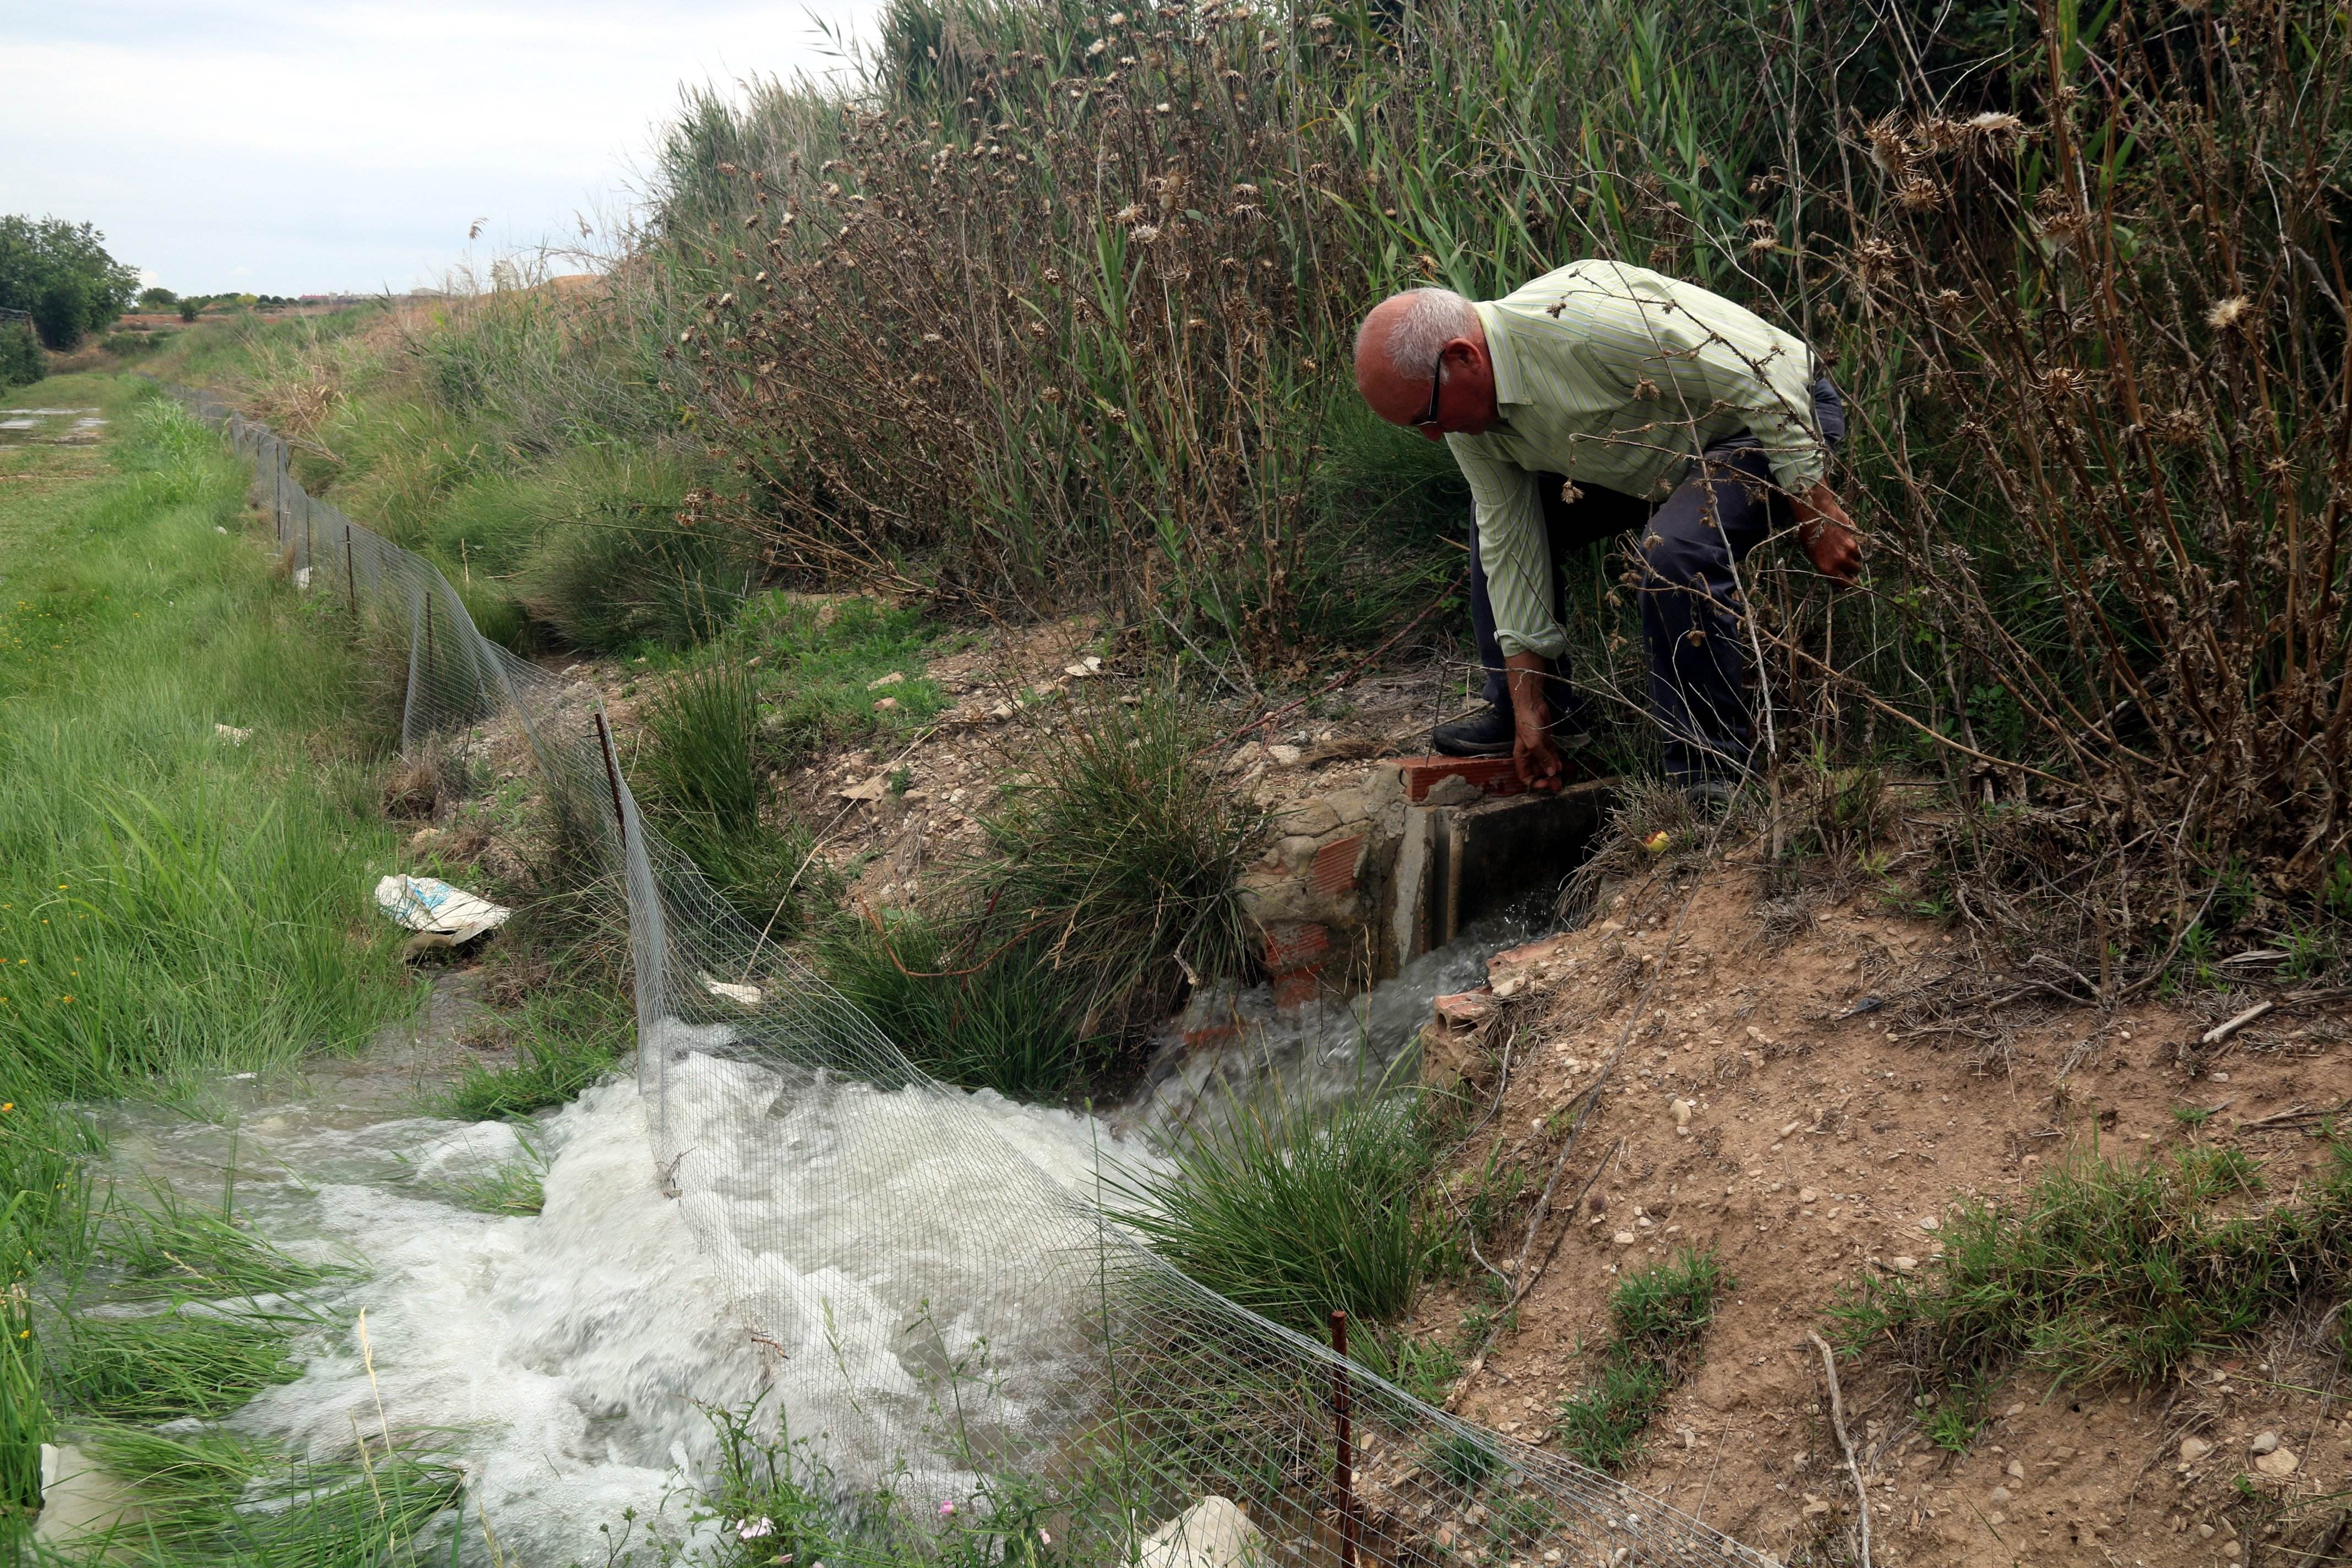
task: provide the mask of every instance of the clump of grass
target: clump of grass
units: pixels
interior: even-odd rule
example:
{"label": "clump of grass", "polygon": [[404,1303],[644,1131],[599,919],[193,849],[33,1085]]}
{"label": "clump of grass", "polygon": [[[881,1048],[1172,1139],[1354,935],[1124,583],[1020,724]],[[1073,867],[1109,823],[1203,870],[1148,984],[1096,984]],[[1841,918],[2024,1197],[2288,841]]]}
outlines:
{"label": "clump of grass", "polygon": [[1128,1057],[1143,1026],[1165,1016],[1192,975],[1235,974],[1245,966],[1245,937],[1235,882],[1257,819],[1198,758],[1205,731],[1199,714],[1161,700],[1130,709],[1103,699],[1055,715],[1024,760],[1030,771],[986,825],[988,851],[953,872],[942,910],[928,918],[843,916],[819,947],[827,979],[857,1003],[924,1068],[958,1084],[992,1087],[1019,1099],[1050,1095],[1108,1077]]}
{"label": "clump of grass", "polygon": [[751,670],[738,660],[723,658],[694,669],[667,685],[641,712],[646,744],[637,758],[636,770],[648,783],[653,798],[680,819],[702,824],[700,833],[738,833],[755,828],[767,788],[760,760],[759,690]]}
{"label": "clump of grass", "polygon": [[137,1521],[117,1526],[107,1542],[110,1560],[166,1568],[341,1568],[350,1564],[412,1562],[419,1536],[464,1497],[463,1475],[436,1453],[366,1437],[363,1454],[326,1460],[299,1458],[271,1445],[215,1429],[182,1437],[127,1427],[106,1427],[90,1438],[85,1448],[99,1465],[125,1482],[140,1500]]}
{"label": "clump of grass", "polygon": [[1647,1426],[1673,1386],[1671,1378],[1663,1364],[1635,1356],[1603,1360],[1595,1377],[1562,1403],[1555,1426],[1562,1453],[1582,1464],[1613,1473],[1637,1458]]}
{"label": "clump of grass", "polygon": [[1555,1426],[1563,1452],[1591,1467],[1615,1472],[1637,1458],[1647,1426],[1688,1367],[1699,1343],[1713,1321],[1718,1300],[1735,1283],[1713,1251],[1685,1247],[1666,1261],[1624,1278],[1612,1293],[1610,1309],[1614,1336],[1600,1353],[1596,1375],[1562,1403]]}
{"label": "clump of grass", "polygon": [[646,808],[667,835],[739,913],[776,937],[790,937],[801,930],[803,908],[828,885],[825,876],[811,877],[813,837],[795,821],[767,821],[771,790],[758,681],[751,668],[734,657],[723,657],[694,668],[667,685],[644,711],[644,741],[634,769],[644,783]]}
{"label": "clump of grass", "polygon": [[1321,1337],[1335,1309],[1369,1326],[1402,1315],[1440,1244],[1440,1222],[1423,1205],[1417,1190],[1434,1161],[1421,1103],[1412,1097],[1366,1095],[1322,1106],[1276,1089],[1213,1128],[1192,1131],[1173,1148],[1171,1172],[1115,1177],[1116,1216],[1145,1237],[1164,1258],[1210,1289],[1301,1333]]}
{"label": "clump of grass", "polygon": [[477,1175],[447,1179],[427,1184],[427,1188],[467,1209],[497,1215],[537,1215],[544,1206],[544,1180],[549,1164],[537,1147],[524,1140],[525,1156],[520,1160],[500,1163]]}
{"label": "clump of grass", "polygon": [[247,1403],[264,1387],[292,1381],[301,1369],[288,1354],[289,1339],[310,1320],[277,1315],[212,1316],[173,1308],[149,1317],[125,1319],[79,1315],[69,1317],[51,1378],[63,1405],[78,1412],[131,1422],[152,1423],[185,1416],[221,1417]]}
{"label": "clump of grass", "polygon": [[1490,1441],[1475,1433],[1445,1430],[1431,1439],[1424,1451],[1425,1467],[1458,1490],[1470,1493],[1485,1484],[1501,1467],[1501,1459]]}
{"label": "clump of grass", "polygon": [[1240,973],[1248,963],[1249,928],[1239,900],[1238,879],[1259,826],[1258,816],[1202,755],[1214,736],[1208,716],[1174,699],[1155,698],[1129,708],[1103,698],[1087,700],[1048,727],[1025,757],[1034,782],[1012,788],[1003,807],[985,820],[992,858],[970,870],[964,887],[990,930],[1018,931],[1042,938],[1055,967],[1074,977],[1085,998],[1087,1025],[1118,1027],[1164,1014],[1189,973],[1208,977]]}
{"label": "clump of grass", "polygon": [[908,910],[884,916],[845,912],[834,922],[819,945],[820,961],[834,988],[859,1006],[919,1068],[948,1082],[1028,1100],[1059,1097],[1106,1068],[1118,1041],[1080,1033],[1074,986],[1055,968],[1036,939],[992,953],[972,952],[972,931],[960,940],[950,926]]}
{"label": "clump of grass", "polygon": [[2239,1150],[2199,1149],[2131,1166],[2089,1154],[2045,1176],[2015,1210],[1976,1201],[1958,1207],[1944,1229],[1948,1251],[1926,1277],[1864,1279],[1832,1309],[1848,1351],[1888,1350],[1918,1369],[1931,1390],[1985,1388],[2020,1365],[2032,1365],[2068,1384],[2160,1382],[2196,1357],[2242,1342],[2273,1316],[2314,1293],[2340,1292],[2352,1283],[2352,1145],[2333,1145],[2330,1169],[2304,1202],[2232,1217],[2215,1212],[2219,1201],[2257,1192],[2261,1174]]}
{"label": "clump of grass", "polygon": [[597,987],[549,986],[528,994],[504,1028],[518,1037],[516,1062],[494,1068],[470,1062],[459,1081],[443,1095],[436,1108],[443,1114],[475,1121],[523,1118],[537,1110],[566,1103],[610,1071],[633,1043],[635,1020],[625,1001]]}
{"label": "clump of grass", "polygon": [[352,1268],[338,1265],[317,1265],[298,1260],[238,1226],[229,1215],[197,1207],[158,1183],[147,1188],[147,1205],[119,1207],[100,1246],[100,1258],[121,1271],[107,1291],[113,1300],[132,1302],[230,1297],[248,1299],[297,1294],[352,1275]]}

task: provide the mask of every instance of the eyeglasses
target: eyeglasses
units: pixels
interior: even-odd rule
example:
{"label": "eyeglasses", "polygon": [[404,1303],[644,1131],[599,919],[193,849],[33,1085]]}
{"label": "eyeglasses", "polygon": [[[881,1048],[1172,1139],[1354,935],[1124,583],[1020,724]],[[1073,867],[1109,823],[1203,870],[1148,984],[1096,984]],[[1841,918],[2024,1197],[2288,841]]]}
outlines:
{"label": "eyeglasses", "polygon": [[1425,434],[1443,434],[1437,427],[1440,416],[1439,405],[1443,392],[1444,362],[1441,356],[1433,368],[1433,388],[1429,404],[1423,416],[1413,422],[1414,427]]}

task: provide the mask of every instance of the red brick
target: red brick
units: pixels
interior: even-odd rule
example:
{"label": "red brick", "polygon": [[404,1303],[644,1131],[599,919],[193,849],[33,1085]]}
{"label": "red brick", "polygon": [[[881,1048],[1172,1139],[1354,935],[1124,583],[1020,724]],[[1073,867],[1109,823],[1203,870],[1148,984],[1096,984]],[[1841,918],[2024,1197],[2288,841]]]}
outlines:
{"label": "red brick", "polygon": [[1280,976],[1318,966],[1328,957],[1331,946],[1328,931],[1319,923],[1306,921],[1274,921],[1267,924],[1265,960],[1268,973]]}
{"label": "red brick", "polygon": [[1273,983],[1274,1002],[1277,1008],[1289,1009],[1302,1006],[1315,1000],[1319,988],[1319,965],[1278,975]]}
{"label": "red brick", "polygon": [[1309,884],[1317,893],[1328,898],[1339,896],[1353,889],[1365,837],[1359,834],[1324,846],[1316,852],[1308,870]]}
{"label": "red brick", "polygon": [[[1459,758],[1432,755],[1399,758],[1407,802],[1420,805],[1438,784],[1448,778],[1460,778],[1488,795],[1500,797],[1528,793],[1513,758]],[[1586,773],[1571,759],[1563,758],[1562,785],[1579,781]]]}

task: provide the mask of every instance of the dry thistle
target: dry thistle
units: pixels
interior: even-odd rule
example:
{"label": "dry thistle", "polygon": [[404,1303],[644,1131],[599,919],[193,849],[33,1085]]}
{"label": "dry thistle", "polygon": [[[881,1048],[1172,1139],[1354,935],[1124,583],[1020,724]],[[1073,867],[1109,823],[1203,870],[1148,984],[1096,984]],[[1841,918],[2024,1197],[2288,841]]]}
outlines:
{"label": "dry thistle", "polygon": [[2226,331],[2238,328],[2252,313],[2252,301],[2244,296],[2240,295],[2227,297],[2216,301],[2205,314],[2206,325],[2217,331]]}

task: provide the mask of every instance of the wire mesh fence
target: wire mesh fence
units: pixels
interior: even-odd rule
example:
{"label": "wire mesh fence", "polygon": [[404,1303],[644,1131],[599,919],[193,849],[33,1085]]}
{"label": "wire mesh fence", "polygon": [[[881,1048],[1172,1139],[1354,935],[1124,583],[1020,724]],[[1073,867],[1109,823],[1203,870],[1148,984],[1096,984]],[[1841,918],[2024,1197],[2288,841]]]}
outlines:
{"label": "wire mesh fence", "polygon": [[1448,1415],[1313,1341],[1236,1306],[1173,1269],[1105,1214],[1092,1172],[1044,1149],[1012,1107],[932,1081],[802,962],[743,920],[638,813],[593,689],[542,670],[481,636],[443,574],[303,489],[282,438],[207,392],[172,391],[252,464],[253,489],[295,584],[405,648],[402,743],[412,759],[445,757],[498,729],[526,742],[570,847],[586,859],[629,934],[638,1045],[635,1069],[661,1184],[728,1282],[775,1397],[765,1407],[847,1496],[948,1533],[1013,1516],[1053,1522],[1024,1538],[999,1528],[982,1559],[1210,1563],[1574,1565],[1759,1563],[1771,1560],[1601,1473]]}

